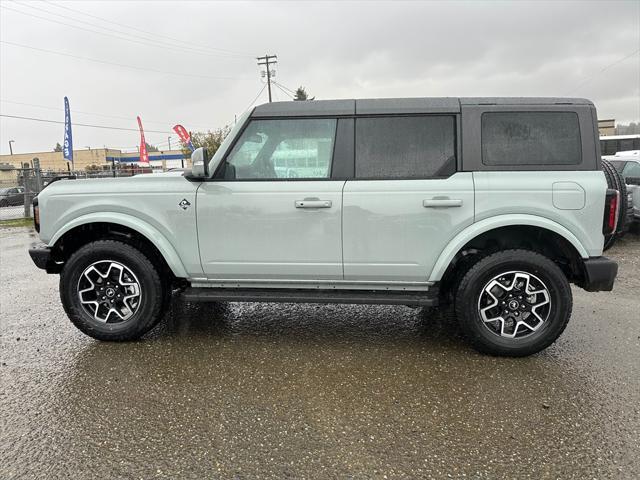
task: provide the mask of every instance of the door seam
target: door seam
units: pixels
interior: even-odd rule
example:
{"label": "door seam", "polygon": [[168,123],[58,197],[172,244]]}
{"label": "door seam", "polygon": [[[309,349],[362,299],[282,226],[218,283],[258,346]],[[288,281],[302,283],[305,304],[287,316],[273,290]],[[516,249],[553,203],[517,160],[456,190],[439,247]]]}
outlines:
{"label": "door seam", "polygon": [[341,215],[341,229],[340,227],[341,235],[341,258],[342,276],[342,280],[345,280],[345,273],[344,268],[345,264],[344,259],[344,190],[347,184],[347,180],[345,180],[341,190],[341,207],[340,211]]}

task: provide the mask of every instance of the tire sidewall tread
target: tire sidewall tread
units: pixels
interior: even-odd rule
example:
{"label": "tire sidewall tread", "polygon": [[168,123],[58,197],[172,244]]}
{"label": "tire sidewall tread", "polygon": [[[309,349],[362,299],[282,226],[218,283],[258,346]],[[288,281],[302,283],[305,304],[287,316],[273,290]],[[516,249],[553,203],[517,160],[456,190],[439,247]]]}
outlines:
{"label": "tire sidewall tread", "polygon": [[[547,348],[562,334],[570,318],[572,307],[572,295],[569,283],[561,269],[551,260],[543,255],[533,251],[521,249],[511,249],[490,254],[479,260],[465,273],[458,285],[455,297],[455,311],[463,334],[474,348],[482,353],[503,356],[527,356]],[[544,282],[548,289],[551,297],[551,309],[548,319],[538,332],[525,338],[513,340],[498,336],[490,331],[483,323],[479,316],[477,306],[480,293],[488,281],[496,275],[509,270],[524,270],[534,275]]]}
{"label": "tire sidewall tread", "polygon": [[[155,266],[149,258],[136,248],[126,243],[115,240],[98,240],[85,245],[72,254],[65,264],[60,276],[60,295],[64,309],[73,324],[84,333],[98,340],[117,341],[125,341],[136,340],[153,328],[160,320],[164,305],[166,305],[167,290]],[[142,292],[141,305],[131,319],[123,324],[116,323],[98,325],[84,309],[80,303],[77,294],[77,282],[84,269],[93,262],[107,259],[121,262],[129,268],[138,278]]]}

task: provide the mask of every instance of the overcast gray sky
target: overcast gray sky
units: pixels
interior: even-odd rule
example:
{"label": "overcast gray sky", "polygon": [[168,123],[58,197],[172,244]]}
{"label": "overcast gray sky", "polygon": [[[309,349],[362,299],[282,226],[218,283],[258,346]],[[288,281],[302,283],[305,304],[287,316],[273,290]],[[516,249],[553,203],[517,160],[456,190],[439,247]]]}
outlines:
{"label": "overcast gray sky", "polygon": [[[136,115],[141,115],[149,143],[165,148],[175,122],[193,130],[216,129],[246,110],[263,87],[255,57],[266,53],[278,55],[275,80],[291,90],[302,84],[317,99],[412,96],[579,96],[595,101],[600,118],[614,118],[623,123],[640,120],[640,1],[570,2],[278,2],[94,1],[0,1],[0,113],[63,122],[63,96],[69,97],[74,125],[74,148],[107,147],[136,149],[138,132],[81,127],[81,123],[137,129]],[[0,153],[9,153],[8,140],[15,140],[14,152],[47,151],[63,139],[63,125],[0,117]],[[274,88],[274,100],[289,99],[283,90]],[[256,103],[268,101],[265,89]]]}

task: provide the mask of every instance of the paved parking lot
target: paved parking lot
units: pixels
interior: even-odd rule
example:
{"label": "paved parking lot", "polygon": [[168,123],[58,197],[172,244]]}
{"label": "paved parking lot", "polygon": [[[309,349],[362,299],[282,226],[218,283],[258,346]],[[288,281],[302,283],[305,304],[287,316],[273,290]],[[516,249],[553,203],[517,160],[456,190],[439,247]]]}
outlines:
{"label": "paved parking lot", "polygon": [[216,309],[174,301],[160,328],[141,342],[122,344],[101,343],[84,336],[69,323],[58,300],[57,276],[47,276],[32,265],[26,250],[34,235],[28,229],[1,229],[0,478],[488,478],[639,478],[640,469],[640,241],[636,235],[618,244],[608,254],[620,262],[620,277],[613,293],[590,294],[576,288],[573,319],[559,341],[543,353],[522,360],[480,356],[464,344],[448,314],[431,314],[403,307],[231,304]]}

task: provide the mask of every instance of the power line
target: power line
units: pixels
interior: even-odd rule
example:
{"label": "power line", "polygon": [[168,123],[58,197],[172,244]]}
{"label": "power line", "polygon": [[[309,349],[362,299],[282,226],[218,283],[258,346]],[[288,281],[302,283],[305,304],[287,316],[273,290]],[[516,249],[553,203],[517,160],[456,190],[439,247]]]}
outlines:
{"label": "power line", "polygon": [[603,73],[610,68],[632,57],[640,52],[640,48],[622,58],[614,62],[607,65],[599,71],[589,77],[579,84],[572,90],[563,95],[569,95],[571,94],[583,86],[588,83],[596,77]]}
{"label": "power line", "polygon": [[[73,127],[77,126],[97,128],[113,130],[129,131],[133,131],[138,132],[139,130],[135,128],[116,127],[112,126],[90,124],[78,123],[73,122]],[[48,123],[60,124],[64,124],[64,121],[58,121],[54,120],[31,117],[12,115],[4,114],[0,114],[0,117],[19,119],[33,121]],[[147,130],[144,132],[151,133],[161,133],[165,134],[172,133],[169,131]]]}
{"label": "power line", "polygon": [[61,14],[41,7],[36,7],[27,3],[22,3],[14,2],[21,6],[33,9],[39,12],[43,12],[89,26],[93,28],[97,28],[129,37],[138,38],[146,42],[161,43],[163,48],[169,47],[174,48],[179,48],[186,51],[197,54],[209,56],[223,56],[227,58],[238,58],[238,54],[228,55],[214,54],[202,51],[198,52],[194,51],[193,47],[186,47],[178,45],[161,40],[151,39],[132,32],[125,32],[82,20],[66,15]]}
{"label": "power line", "polygon": [[258,99],[263,92],[266,87],[266,83],[261,89],[258,94],[248,106],[242,113],[241,115],[251,108]]}
{"label": "power line", "polygon": [[235,51],[213,47],[206,45],[189,42],[165,35],[142,30],[138,26],[134,26],[123,24],[101,17],[94,15],[46,0],[42,0],[47,3],[60,8],[94,18],[98,20],[130,29],[134,29],[139,32],[162,38],[166,38],[175,42],[179,42],[187,45],[191,45],[206,50],[214,50],[247,57],[252,57],[254,56],[248,53]]}
{"label": "power line", "polygon": [[284,94],[293,99],[295,97],[292,95],[283,88],[279,84],[274,81],[274,85],[280,89]]}
{"label": "power line", "polygon": [[266,65],[266,74],[268,90],[269,101],[271,104],[272,100],[271,81],[271,77],[275,75],[275,72],[271,72],[269,66],[277,63],[277,55],[270,55],[266,54],[265,56],[261,57],[257,57],[258,65]]}
{"label": "power line", "polygon": [[[135,115],[129,116],[113,115],[96,113],[92,112],[88,112],[72,109],[71,112],[75,114],[80,114],[108,118],[131,120],[136,117]],[[61,107],[54,107],[36,104],[0,99],[0,102],[5,103],[39,108],[48,110],[57,111],[61,111],[64,109]],[[145,120],[145,123],[157,124],[166,125],[171,124],[174,122],[164,121],[166,122],[157,121],[153,121]],[[194,125],[194,127],[201,128],[210,128],[205,126]]]}
{"label": "power line", "polygon": [[293,90],[274,80],[273,82],[277,84],[279,86],[290,92],[291,94],[295,95],[296,93],[297,92]]}
{"label": "power line", "polygon": [[[173,48],[146,42],[108,33],[96,31],[95,29],[86,28],[36,15],[16,9],[0,4],[0,8],[12,11],[27,16],[40,19],[51,23],[63,25],[73,28],[99,35],[101,35],[125,41],[163,49],[166,50],[173,50],[184,55],[185,52]],[[217,56],[213,54],[207,54],[199,53],[200,55]]]}
{"label": "power line", "polygon": [[165,71],[131,65],[117,63],[86,57],[41,48],[2,40],[0,40],[1,43],[17,47],[29,49],[46,53],[68,57],[98,63],[143,71],[148,71],[156,73],[179,76],[208,79],[221,80],[236,80],[245,77],[219,77],[193,74],[170,71]]}

